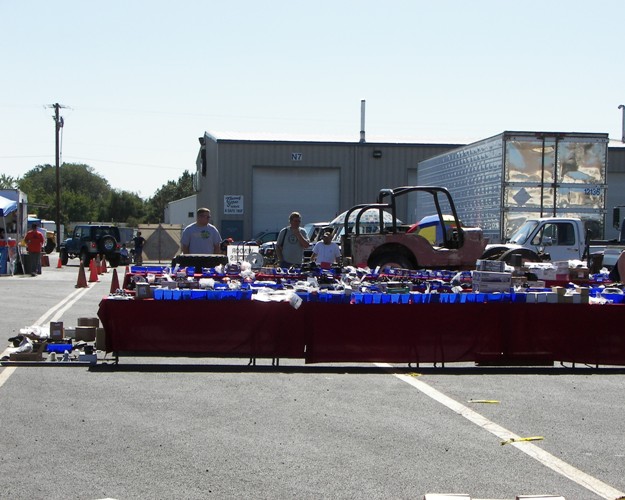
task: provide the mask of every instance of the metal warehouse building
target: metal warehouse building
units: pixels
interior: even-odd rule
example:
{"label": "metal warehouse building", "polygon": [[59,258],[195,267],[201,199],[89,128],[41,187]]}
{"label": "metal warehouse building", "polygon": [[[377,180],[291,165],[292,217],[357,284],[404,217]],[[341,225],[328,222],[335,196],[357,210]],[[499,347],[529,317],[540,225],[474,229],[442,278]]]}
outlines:
{"label": "metal warehouse building", "polygon": [[[197,205],[211,208],[214,222],[223,237],[246,240],[262,230],[277,230],[287,225],[289,215],[293,210],[302,213],[303,223],[328,221],[357,203],[374,202],[380,189],[416,183],[417,165],[419,161],[457,147],[451,144],[409,144],[354,142],[325,142],[268,140],[220,139],[206,133],[200,140],[201,146],[197,161],[196,188],[198,192]],[[400,207],[398,216],[406,220],[407,207]]]}
{"label": "metal warehouse building", "polygon": [[[303,215],[303,223],[329,221],[355,204],[374,202],[380,189],[384,188],[417,184],[417,164],[423,160],[461,146],[460,144],[435,144],[277,140],[260,140],[237,138],[218,138],[206,132],[199,140],[201,145],[197,160],[197,171],[195,177],[198,207],[203,206],[212,209],[213,221],[223,237],[231,237],[236,240],[246,239],[263,230],[278,230],[286,225],[291,211],[298,211]],[[608,190],[607,208],[617,205],[625,205],[625,148],[609,147],[608,183],[615,188]],[[404,203],[398,206],[398,217],[408,223],[415,222],[410,214],[411,208]],[[608,231],[611,227],[610,215],[605,226]],[[606,237],[613,237],[607,230]]]}

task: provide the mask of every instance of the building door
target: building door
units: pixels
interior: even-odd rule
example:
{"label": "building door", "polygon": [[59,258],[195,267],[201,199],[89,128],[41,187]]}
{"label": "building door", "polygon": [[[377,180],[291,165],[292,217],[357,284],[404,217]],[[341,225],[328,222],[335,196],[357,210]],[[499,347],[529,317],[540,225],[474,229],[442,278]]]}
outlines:
{"label": "building door", "polygon": [[255,167],[253,171],[253,222],[252,235],[265,230],[278,230],[288,224],[288,215],[295,210],[302,214],[302,225],[311,222],[324,222],[332,220],[338,213],[339,209],[340,183],[340,170],[336,168],[314,168],[300,167],[296,168],[264,167]]}

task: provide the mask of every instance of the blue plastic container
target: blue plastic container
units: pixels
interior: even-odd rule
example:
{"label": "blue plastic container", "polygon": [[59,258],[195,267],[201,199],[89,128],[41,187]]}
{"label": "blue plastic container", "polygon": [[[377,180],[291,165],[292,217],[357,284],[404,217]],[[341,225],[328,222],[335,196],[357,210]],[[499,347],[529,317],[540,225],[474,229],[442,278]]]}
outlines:
{"label": "blue plastic container", "polygon": [[71,352],[73,348],[72,344],[48,344],[46,347],[46,352],[64,353],[66,350]]}

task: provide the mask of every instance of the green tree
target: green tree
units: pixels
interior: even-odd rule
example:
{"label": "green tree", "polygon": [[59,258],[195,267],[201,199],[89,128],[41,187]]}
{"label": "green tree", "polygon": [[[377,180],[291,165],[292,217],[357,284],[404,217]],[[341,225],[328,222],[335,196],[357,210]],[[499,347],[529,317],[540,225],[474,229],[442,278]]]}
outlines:
{"label": "green tree", "polygon": [[[109,207],[111,188],[107,180],[95,173],[92,167],[82,164],[63,163],[59,170],[61,203],[60,212],[61,223],[67,225],[72,222],[98,220],[103,213],[102,207]],[[47,164],[37,166],[25,174],[19,181],[19,189],[27,193],[29,204],[40,217],[53,220],[56,218],[56,170],[54,166]]]}
{"label": "green tree", "polygon": [[163,221],[165,207],[169,202],[193,195],[195,192],[193,185],[193,176],[189,171],[185,170],[180,178],[176,181],[168,181],[163,187],[156,191],[155,195],[146,202],[147,208],[147,222],[152,223],[158,223]]}
{"label": "green tree", "polygon": [[108,217],[102,220],[109,220],[113,222],[122,222],[126,223],[130,226],[135,227],[140,223],[144,221],[146,208],[145,202],[140,198],[138,194],[126,191],[116,190],[112,190],[109,197],[107,212]]}
{"label": "green tree", "polygon": [[0,174],[0,189],[16,189],[18,188],[18,184],[19,178],[15,178],[7,175],[5,174]]}

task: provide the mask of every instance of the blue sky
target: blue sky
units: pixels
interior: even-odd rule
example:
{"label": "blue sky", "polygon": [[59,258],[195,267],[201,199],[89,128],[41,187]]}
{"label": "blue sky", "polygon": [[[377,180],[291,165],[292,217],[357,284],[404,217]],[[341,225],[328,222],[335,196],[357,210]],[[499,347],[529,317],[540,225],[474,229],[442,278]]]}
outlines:
{"label": "blue sky", "polygon": [[63,161],[86,163],[118,189],[133,191],[146,199],[168,180],[175,180],[186,170],[194,171],[199,138],[205,130],[220,136],[233,136],[359,140],[361,99],[367,99],[366,128],[368,141],[435,142],[471,142],[509,130],[604,132],[617,142],[622,138],[622,111],[617,107],[625,102],[622,23],[625,16],[625,1],[608,1],[398,1],[237,1],[183,0],[179,2],[116,0],[100,3],[72,0],[19,2],[0,0],[0,45],[2,49],[2,75],[0,85],[0,173],[17,177],[39,164],[54,163],[54,124],[49,104],[64,104]]}

